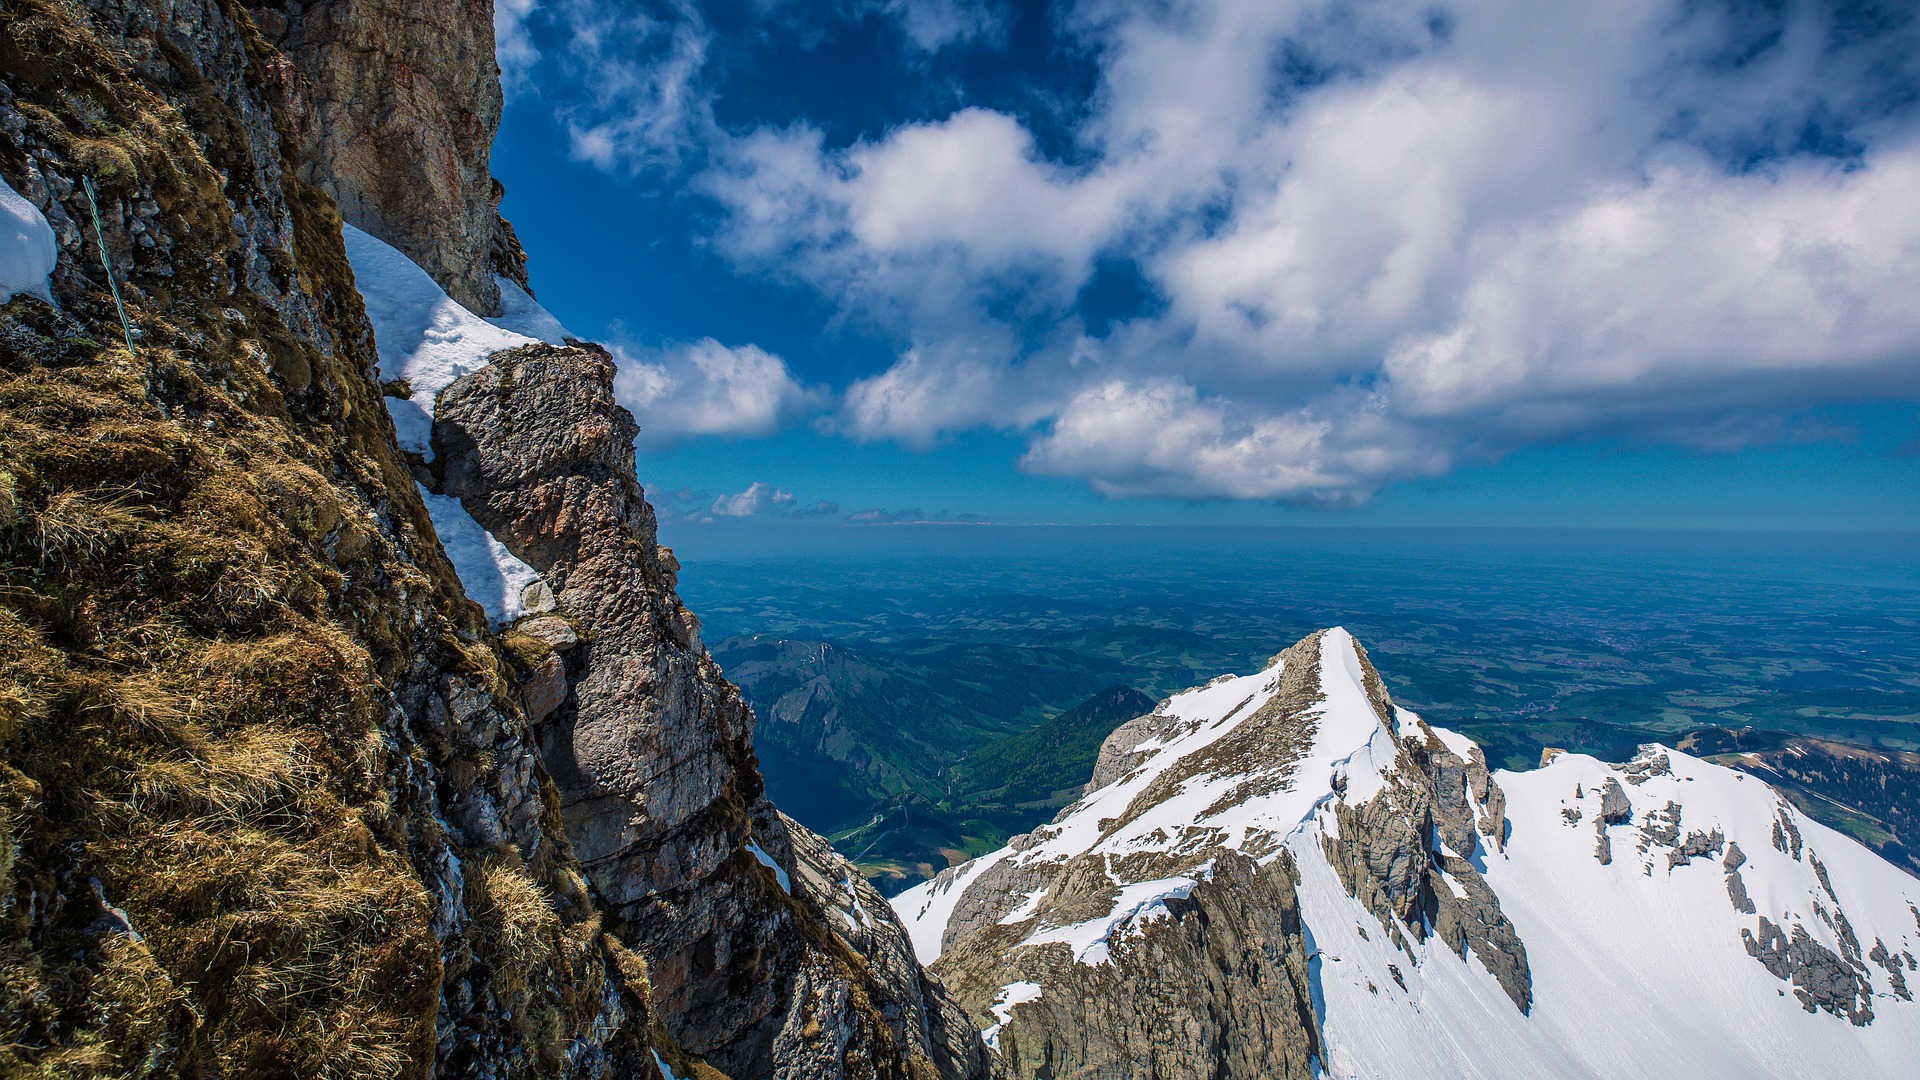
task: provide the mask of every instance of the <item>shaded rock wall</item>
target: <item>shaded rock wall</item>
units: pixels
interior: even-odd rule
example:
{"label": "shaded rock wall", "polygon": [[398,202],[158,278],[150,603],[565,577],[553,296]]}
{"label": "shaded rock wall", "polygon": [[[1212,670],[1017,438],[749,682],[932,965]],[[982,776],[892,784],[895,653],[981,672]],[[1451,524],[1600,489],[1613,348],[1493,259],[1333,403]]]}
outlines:
{"label": "shaded rock wall", "polygon": [[962,1001],[974,1015],[992,1023],[1002,987],[1021,979],[1045,986],[1038,998],[1008,1010],[997,1032],[998,1048],[1012,1076],[1132,1080],[1136,1078],[1287,1078],[1316,1076],[1314,1061],[1323,1053],[1309,988],[1308,953],[1297,900],[1298,874],[1286,854],[1263,867],[1237,852],[1216,856],[1214,875],[1182,898],[1167,899],[1168,917],[1153,921],[1139,934],[1115,938],[1107,964],[1082,964],[1065,943],[1018,948],[1031,926],[988,924],[939,961],[941,973],[962,991]]}
{"label": "shaded rock wall", "polygon": [[1477,745],[1464,760],[1421,724],[1406,729],[1394,722],[1395,711],[1366,654],[1356,645],[1376,712],[1400,737],[1400,756],[1384,790],[1361,805],[1335,804],[1339,835],[1322,837],[1325,854],[1348,891],[1378,917],[1391,937],[1399,939],[1401,924],[1423,939],[1430,929],[1459,956],[1476,956],[1523,1013],[1532,1007],[1531,975],[1524,946],[1490,886],[1471,860],[1485,841],[1501,846],[1506,835],[1505,796],[1491,777]]}

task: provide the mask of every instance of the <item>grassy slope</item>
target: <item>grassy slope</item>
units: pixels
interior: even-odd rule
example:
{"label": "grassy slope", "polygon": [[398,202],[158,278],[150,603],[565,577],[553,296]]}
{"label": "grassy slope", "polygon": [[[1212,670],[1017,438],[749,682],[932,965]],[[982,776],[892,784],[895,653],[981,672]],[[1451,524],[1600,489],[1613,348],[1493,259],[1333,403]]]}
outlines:
{"label": "grassy slope", "polygon": [[[434,905],[409,852],[432,823],[396,803],[425,761],[396,760],[381,736],[394,685],[419,663],[513,696],[512,684],[437,545],[367,370],[369,345],[330,201],[294,179],[266,192],[235,114],[170,42],[159,67],[138,70],[93,32],[83,9],[50,0],[13,0],[0,10],[0,67],[49,172],[96,177],[134,321],[143,331],[139,356],[128,356],[105,284],[68,277],[59,312],[23,297],[0,309],[0,1075],[425,1076],[433,1069],[444,955],[433,931]],[[638,961],[604,954],[597,918],[559,912],[547,889],[572,873],[564,839],[524,862],[512,851],[466,867],[472,933],[456,954],[524,1024],[510,1073],[551,1072],[600,1005],[609,962],[645,989]],[[318,301],[333,348],[321,350],[289,330],[271,303],[234,280],[242,254],[227,200],[264,204],[278,194],[292,207],[294,255],[273,268]],[[117,208],[151,197],[173,245],[163,264],[132,253]],[[478,776],[490,765],[444,745],[423,750],[448,777]],[[23,164],[14,145],[0,140],[0,168],[17,181]]]}

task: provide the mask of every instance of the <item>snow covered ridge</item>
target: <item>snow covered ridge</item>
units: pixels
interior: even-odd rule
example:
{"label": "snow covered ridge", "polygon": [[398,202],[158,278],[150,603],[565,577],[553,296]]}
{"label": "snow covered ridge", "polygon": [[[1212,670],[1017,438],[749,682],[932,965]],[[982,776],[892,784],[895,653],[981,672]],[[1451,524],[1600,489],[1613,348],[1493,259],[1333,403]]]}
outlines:
{"label": "snow covered ridge", "polygon": [[[1301,642],[1256,674],[1220,679],[1171,698],[1109,737],[1090,792],[1047,826],[895,898],[914,945],[996,1043],[1016,1077],[1116,1065],[1143,1051],[1165,1075],[1399,1077],[1911,1077],[1920,1055],[1920,883],[1850,839],[1802,816],[1761,780],[1655,745],[1624,766],[1569,754],[1532,773],[1487,772],[1478,746],[1391,704],[1358,643],[1338,628]],[[1145,1037],[1152,1031],[1197,1031],[1189,1052],[1178,1037]]]}
{"label": "snow covered ridge", "polygon": [[[485,367],[494,353],[542,341],[563,345],[570,333],[515,282],[499,278],[504,313],[496,319],[482,319],[450,298],[426,272],[393,247],[348,224],[342,227],[346,250],[374,332],[382,381],[406,381],[409,397],[385,397],[401,448],[429,458],[434,403],[439,393],[461,377]],[[441,542],[469,597],[480,604],[497,626],[544,608],[551,600],[536,572],[491,535],[454,499],[420,490]]]}

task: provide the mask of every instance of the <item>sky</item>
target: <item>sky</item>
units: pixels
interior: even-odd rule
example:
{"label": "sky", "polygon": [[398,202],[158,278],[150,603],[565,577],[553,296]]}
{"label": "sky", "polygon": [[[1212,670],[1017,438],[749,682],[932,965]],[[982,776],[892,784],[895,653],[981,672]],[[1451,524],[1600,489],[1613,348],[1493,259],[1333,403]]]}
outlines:
{"label": "sky", "polygon": [[1103,0],[1042,4],[957,0],[498,0],[496,26],[508,104],[493,159],[541,301],[575,331],[616,350],[619,397],[640,419],[639,470],[671,536],[742,528],[776,540],[784,531],[906,522],[1234,525],[1485,525],[1920,529],[1920,14],[1895,0],[1456,0]]}

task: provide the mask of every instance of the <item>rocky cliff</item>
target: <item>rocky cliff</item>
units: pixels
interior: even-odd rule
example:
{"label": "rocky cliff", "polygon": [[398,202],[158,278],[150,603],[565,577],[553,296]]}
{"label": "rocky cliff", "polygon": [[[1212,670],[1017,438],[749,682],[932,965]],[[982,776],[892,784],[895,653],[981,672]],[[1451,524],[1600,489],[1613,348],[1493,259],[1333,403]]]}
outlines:
{"label": "rocky cliff", "polygon": [[246,0],[250,19],[285,62],[274,65],[284,85],[297,174],[332,198],[345,221],[392,245],[432,275],[456,302],[481,315],[499,315],[501,303],[496,273],[526,287],[525,257],[510,227],[497,213],[502,191],[490,173],[489,159],[503,103],[495,52],[491,0]]}
{"label": "rocky cliff", "polygon": [[778,814],[767,801],[750,744],[750,713],[700,644],[698,622],[674,594],[674,556],[656,542],[655,522],[634,475],[634,420],[613,398],[613,361],[596,348],[535,345],[503,354],[441,393],[435,415],[434,448],[445,493],[456,495],[479,522],[542,575],[557,601],[554,613],[522,625],[517,635],[526,669],[555,688],[533,708],[542,754],[560,793],[568,834],[627,942],[653,961],[653,986],[664,1021],[681,1043],[733,1075],[815,1077],[985,1076],[988,1058],[960,1012],[920,972],[889,909],[825,843]]}
{"label": "rocky cliff", "polygon": [[1395,706],[1361,646],[1337,628],[1310,636],[1249,677],[1225,677],[1172,698],[1115,731],[1104,744],[1088,793],[1051,823],[895,899],[917,947],[1020,1077],[1438,1077],[1899,1075],[1920,1045],[1920,1016],[1907,985],[1920,939],[1920,890],[1889,863],[1801,815],[1759,780],[1656,746],[1621,766],[1568,754],[1528,774],[1490,773],[1478,746]]}
{"label": "rocky cliff", "polygon": [[339,201],[478,308],[490,306],[493,269],[514,270],[483,164],[498,106],[486,5],[392,8],[343,3],[251,9],[236,3],[6,0],[0,13],[0,176],[50,227],[58,252],[46,300],[24,292],[0,307],[0,953],[0,1072],[9,1075],[427,1076],[718,1076],[699,1051],[756,1076],[977,1076],[990,1066],[977,1037],[919,968],[876,897],[834,890],[847,868],[760,798],[746,710],[704,653],[631,472],[631,419],[610,403],[604,354],[555,348],[489,371],[500,413],[550,406],[571,425],[520,463],[451,451],[453,484],[483,516],[501,501],[550,580],[549,612],[499,638],[450,565],[383,402],[374,337],[343,241]]}

